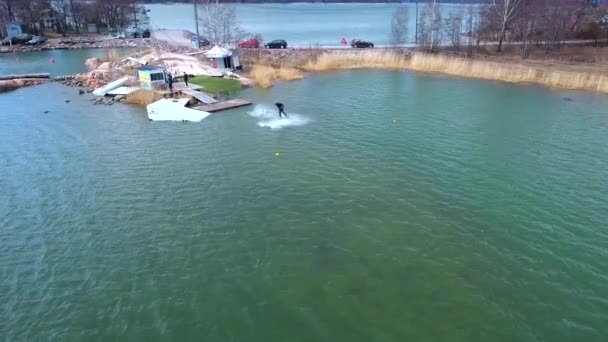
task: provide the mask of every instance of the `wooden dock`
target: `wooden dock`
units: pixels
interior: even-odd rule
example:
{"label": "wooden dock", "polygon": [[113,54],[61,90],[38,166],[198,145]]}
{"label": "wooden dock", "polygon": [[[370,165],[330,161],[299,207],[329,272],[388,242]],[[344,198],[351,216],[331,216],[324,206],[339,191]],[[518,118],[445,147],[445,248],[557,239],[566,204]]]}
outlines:
{"label": "wooden dock", "polygon": [[191,107],[193,109],[211,113],[220,111],[230,109],[236,108],[244,106],[251,105],[252,103],[248,101],[237,99],[222,101],[209,104],[202,104]]}

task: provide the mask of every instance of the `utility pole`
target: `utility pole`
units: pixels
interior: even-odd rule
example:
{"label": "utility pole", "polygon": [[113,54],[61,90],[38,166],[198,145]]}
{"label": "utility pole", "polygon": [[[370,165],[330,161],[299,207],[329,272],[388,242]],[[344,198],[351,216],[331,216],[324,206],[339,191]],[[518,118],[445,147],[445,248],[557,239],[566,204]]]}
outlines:
{"label": "utility pole", "polygon": [[73,23],[75,27],[76,33],[80,33],[79,30],[80,30],[78,21],[76,18],[76,14],[73,0],[70,0],[70,11],[72,19],[72,23]]}
{"label": "utility pole", "polygon": [[197,7],[197,1],[195,0],[193,0],[194,8],[195,21],[196,33],[196,47],[199,48],[200,48],[199,28],[198,12]]}

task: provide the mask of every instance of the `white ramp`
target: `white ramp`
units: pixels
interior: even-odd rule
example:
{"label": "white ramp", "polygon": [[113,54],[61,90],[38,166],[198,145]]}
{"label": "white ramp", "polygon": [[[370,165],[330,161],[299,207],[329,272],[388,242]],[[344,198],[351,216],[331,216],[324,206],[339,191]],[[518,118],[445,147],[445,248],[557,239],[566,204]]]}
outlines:
{"label": "white ramp", "polygon": [[123,87],[119,87],[113,90],[108,92],[107,95],[115,96],[120,95],[128,95],[140,89],[139,87],[129,87],[121,86]]}
{"label": "white ramp", "polygon": [[200,101],[206,104],[211,104],[219,102],[210,96],[202,92],[188,89],[182,89],[181,91],[186,94],[190,95],[194,97]]}
{"label": "white ramp", "polygon": [[147,106],[147,111],[149,120],[156,121],[187,121],[198,122],[204,119],[211,114],[207,112],[192,109],[185,107],[189,100],[190,99],[162,99]]}
{"label": "white ramp", "polygon": [[98,96],[104,96],[108,94],[111,91],[122,86],[127,82],[129,78],[128,77],[124,77],[109,83],[105,86],[97,89],[93,91],[93,95]]}

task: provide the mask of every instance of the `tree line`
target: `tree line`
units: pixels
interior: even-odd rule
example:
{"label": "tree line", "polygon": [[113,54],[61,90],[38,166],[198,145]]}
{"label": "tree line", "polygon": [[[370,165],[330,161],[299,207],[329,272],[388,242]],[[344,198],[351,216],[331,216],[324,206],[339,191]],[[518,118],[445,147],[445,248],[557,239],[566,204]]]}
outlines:
{"label": "tree line", "polygon": [[60,32],[70,31],[79,31],[85,23],[93,23],[110,28],[123,28],[137,23],[141,20],[143,9],[137,0],[91,0],[87,1],[71,0],[0,0],[0,23],[18,22],[33,32],[37,32],[42,28],[49,29],[48,24],[43,21],[45,17],[55,18],[50,29]]}
{"label": "tree line", "polygon": [[[527,58],[532,49],[541,49],[549,53],[558,53],[563,46],[570,41],[583,41],[594,46],[608,45],[608,5],[586,0],[490,0],[490,2],[482,5],[459,6],[448,11],[440,9],[440,1],[432,1],[421,6],[417,20],[415,40],[423,50],[436,51],[440,49],[465,50],[470,54],[482,47],[486,49],[495,49],[497,53],[503,52],[506,44],[518,50],[523,58]],[[409,13],[406,6],[396,9],[391,22],[391,42],[395,44],[406,44]]]}

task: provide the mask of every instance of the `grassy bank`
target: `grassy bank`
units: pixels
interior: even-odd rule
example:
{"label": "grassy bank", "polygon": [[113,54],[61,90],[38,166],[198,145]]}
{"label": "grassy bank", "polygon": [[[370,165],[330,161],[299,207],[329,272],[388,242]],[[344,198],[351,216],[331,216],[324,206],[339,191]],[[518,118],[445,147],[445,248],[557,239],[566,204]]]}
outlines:
{"label": "grassy bank", "polygon": [[215,94],[226,93],[238,90],[242,88],[241,82],[235,80],[226,79],[219,77],[197,76],[189,80],[190,83],[202,86],[204,91]]}
{"label": "grassy bank", "polygon": [[[315,54],[308,51],[292,53],[293,57],[289,55],[282,55],[278,62],[267,57],[261,58],[259,63],[252,61],[254,65],[251,67],[250,78],[260,86],[267,87],[278,81],[301,78],[303,72],[319,72],[335,70],[357,69],[408,70],[427,72],[434,72],[458,76],[503,81],[513,83],[531,83],[558,88],[588,90],[597,92],[608,93],[608,72],[594,64],[582,63],[577,64],[538,60],[530,61],[499,59],[466,58],[439,54],[413,53],[405,53],[401,51],[375,49],[369,50],[326,51]],[[266,64],[270,60],[270,65]],[[307,59],[304,63],[303,58]]]}

